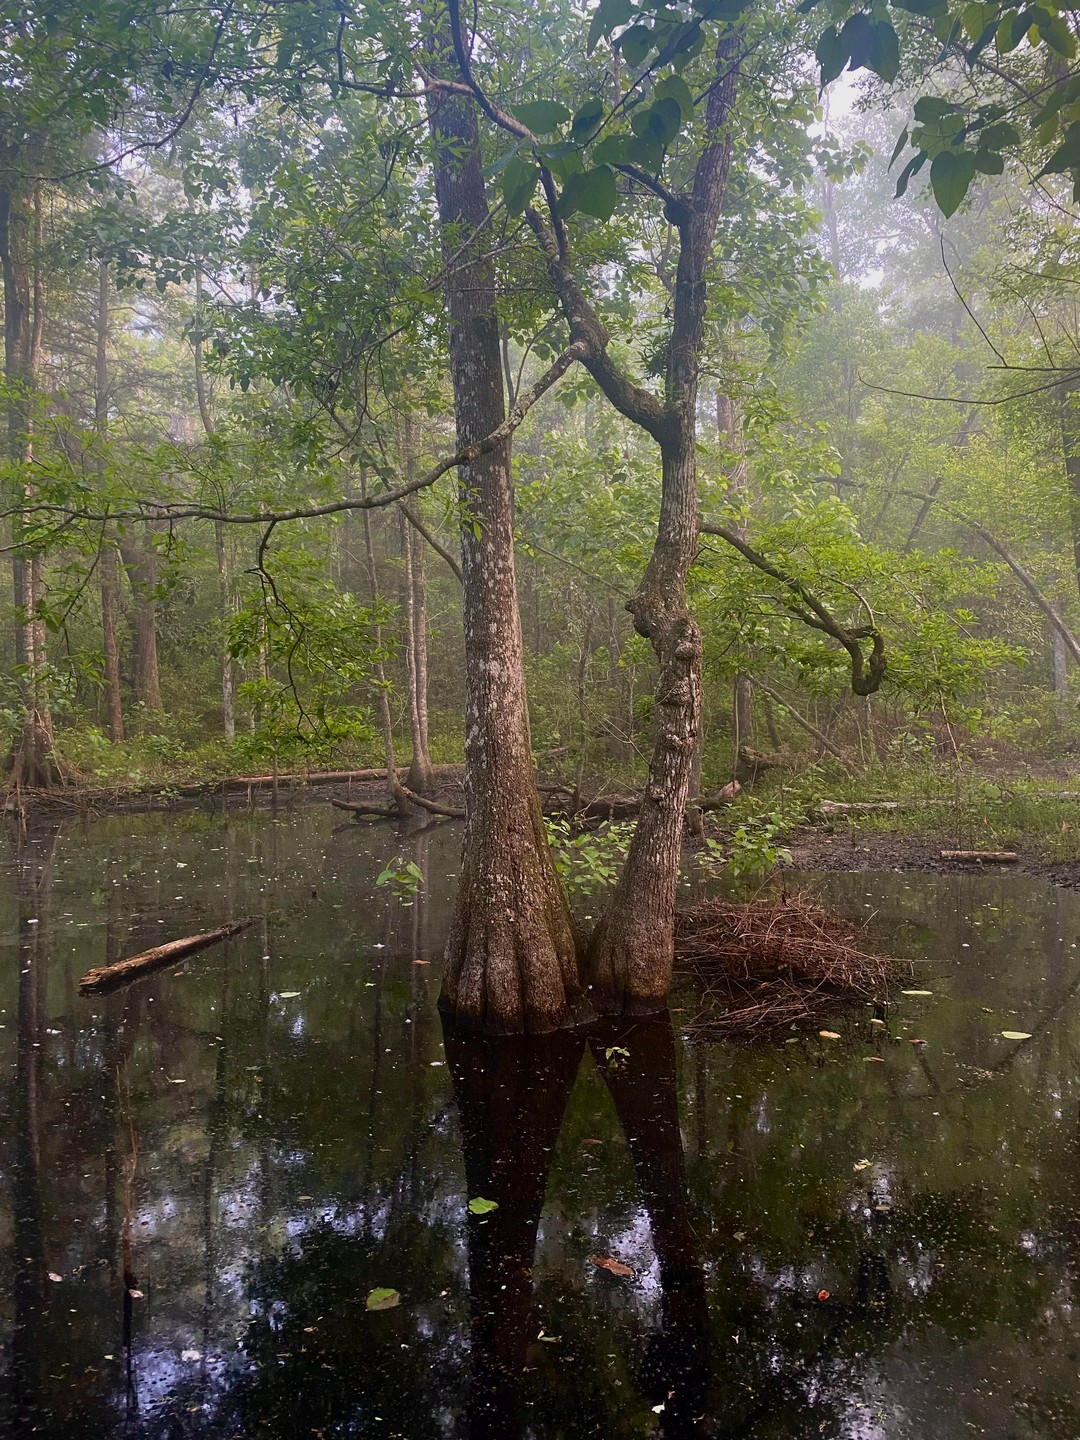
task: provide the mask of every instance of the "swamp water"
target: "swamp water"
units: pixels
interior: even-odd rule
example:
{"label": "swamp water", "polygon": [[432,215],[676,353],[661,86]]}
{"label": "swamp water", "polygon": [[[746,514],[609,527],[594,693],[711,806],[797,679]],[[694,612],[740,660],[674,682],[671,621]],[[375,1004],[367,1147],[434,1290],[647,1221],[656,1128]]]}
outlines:
{"label": "swamp water", "polygon": [[[840,1039],[690,1048],[678,1035],[690,996],[675,995],[672,1021],[521,1045],[445,1040],[437,1008],[438,962],[457,871],[459,830],[443,824],[411,838],[385,826],[340,826],[322,805],[271,815],[150,815],[71,825],[6,856],[0,891],[0,1435],[62,1437],[538,1437],[706,1436],[1076,1440],[1080,1423],[1080,899],[1025,878],[830,874],[810,883],[848,914],[876,912],[898,951],[919,959],[916,977],[889,1014],[890,1039],[861,1011],[835,1017]],[[80,998],[77,978],[92,966],[247,913],[260,919],[241,937],[103,998]],[[395,853],[418,864],[428,883],[411,906],[373,883]]]}

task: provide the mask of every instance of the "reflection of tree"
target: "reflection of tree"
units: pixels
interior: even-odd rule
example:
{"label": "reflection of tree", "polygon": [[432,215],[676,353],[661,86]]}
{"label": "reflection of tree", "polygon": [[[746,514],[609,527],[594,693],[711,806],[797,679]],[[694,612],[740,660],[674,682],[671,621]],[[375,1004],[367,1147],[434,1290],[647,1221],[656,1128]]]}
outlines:
{"label": "reflection of tree", "polygon": [[[551,1159],[587,1038],[583,1031],[519,1040],[494,1040],[457,1035],[444,1023],[444,1037],[459,1115],[469,1197],[497,1202],[498,1210],[467,1217],[472,1348],[472,1377],[468,1413],[468,1440],[508,1440],[522,1433],[525,1396],[524,1372],[532,1326],[532,1266]],[[676,1087],[675,1040],[668,1016],[633,1022],[601,1022],[588,1032],[588,1044],[605,1079],[630,1150],[659,1265],[662,1294],[660,1331],[647,1345],[641,1364],[641,1383],[651,1404],[661,1406],[661,1433],[673,1437],[702,1433],[708,1364],[707,1313],[704,1278],[690,1221]]]}
{"label": "reflection of tree", "polygon": [[521,1432],[524,1402],[524,1369],[531,1325],[533,1256],[551,1158],[586,1042],[580,1032],[559,1032],[550,1036],[502,1039],[457,1035],[444,1020],[444,1040],[458,1109],[469,1199],[493,1201],[499,1208],[482,1215],[470,1213],[467,1220],[472,1347],[472,1377],[468,1414],[469,1440],[510,1440]]}
{"label": "reflection of tree", "polygon": [[666,1014],[631,1023],[602,1021],[588,1037],[595,1061],[602,1072],[627,1141],[650,1226],[660,1274],[662,1329],[648,1350],[642,1381],[653,1404],[663,1404],[661,1434],[673,1437],[705,1433],[705,1394],[709,1372],[708,1309],[699,1248],[690,1219],[676,1083],[676,1045],[670,1017]]}

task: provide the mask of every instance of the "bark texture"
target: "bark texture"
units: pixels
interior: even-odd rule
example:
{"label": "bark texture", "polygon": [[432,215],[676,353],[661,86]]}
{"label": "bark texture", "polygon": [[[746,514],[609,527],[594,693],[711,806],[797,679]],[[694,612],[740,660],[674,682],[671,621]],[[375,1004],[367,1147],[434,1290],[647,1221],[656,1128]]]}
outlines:
{"label": "bark texture", "polygon": [[[723,200],[731,153],[731,138],[727,123],[734,99],[739,36],[725,35],[717,46],[715,80],[706,105],[707,138],[695,169],[692,193],[668,198],[667,213],[679,236],[664,403],[659,417],[638,399],[626,413],[659,441],[663,482],[656,540],[646,572],[628,606],[638,633],[650,640],[660,666],[655,692],[655,736],[641,811],[624,868],[590,946],[590,977],[597,1001],[605,1011],[641,1014],[663,1008],[672,977],[674,910],[683,826],[701,711],[701,636],[686,601],[686,580],[697,544],[696,419],[699,362],[705,321],[707,267]],[[618,409],[629,396],[597,379]]]}
{"label": "bark texture", "polygon": [[[466,830],[460,882],[448,940],[442,1000],[460,1021],[496,1033],[552,1030],[585,1014],[574,929],[551,858],[535,786],[524,681],[522,642],[515,581],[510,446],[508,440],[459,470],[466,663]],[[447,262],[445,286],[458,445],[483,440],[504,422],[505,412],[494,274],[482,251],[488,216],[474,101],[444,93],[431,96],[430,127],[435,146],[436,196]],[[437,74],[453,63],[453,46],[445,21],[432,32],[430,67]]]}

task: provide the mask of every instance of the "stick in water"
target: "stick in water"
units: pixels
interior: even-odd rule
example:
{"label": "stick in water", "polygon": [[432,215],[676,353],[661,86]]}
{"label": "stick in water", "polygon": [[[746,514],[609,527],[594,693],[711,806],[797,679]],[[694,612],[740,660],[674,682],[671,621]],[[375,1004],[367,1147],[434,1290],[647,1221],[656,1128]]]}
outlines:
{"label": "stick in water", "polygon": [[253,923],[252,918],[245,918],[228,923],[213,930],[171,941],[111,965],[91,969],[80,979],[79,988],[81,993],[103,993],[188,955],[213,945],[246,928]]}

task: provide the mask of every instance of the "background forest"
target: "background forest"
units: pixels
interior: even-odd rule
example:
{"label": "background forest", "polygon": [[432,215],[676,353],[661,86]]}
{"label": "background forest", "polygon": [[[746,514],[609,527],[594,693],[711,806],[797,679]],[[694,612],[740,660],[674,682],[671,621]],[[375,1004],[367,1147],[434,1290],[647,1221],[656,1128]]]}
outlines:
{"label": "background forest", "polygon": [[[126,14],[102,5],[82,36],[62,36],[48,14],[9,25],[0,59],[0,246],[4,267],[8,447],[2,475],[14,583],[0,605],[0,720],[19,780],[137,785],[155,779],[382,764],[388,744],[422,789],[429,764],[462,760],[464,691],[459,546],[462,506],[451,473],[375,510],[351,508],[342,497],[409,488],[454,447],[435,189],[408,106],[355,88],[297,82],[287,15],[272,8],[258,40],[269,56],[257,83],[237,68],[225,87],[200,86],[218,11],[147,80],[110,73],[108,23],[131,40]],[[1070,767],[1079,740],[1080,452],[1077,229],[1070,185],[1027,155],[968,174],[955,198],[920,172],[895,199],[904,115],[933,126],[958,105],[927,94],[917,33],[905,57],[912,73],[889,86],[865,69],[826,90],[791,26],[823,23],[777,15],[743,62],[743,89],[711,275],[698,409],[699,494],[704,526],[689,586],[704,645],[704,742],[698,791],[764,770],[846,792],[969,760],[985,775]],[[651,550],[661,480],[655,447],[575,369],[539,401],[514,437],[517,568],[534,751],[562,775],[622,788],[643,776],[653,720],[654,657],[624,608]],[[585,195],[578,239],[617,352],[646,377],[660,375],[673,282],[671,225]],[[487,162],[506,199],[490,223],[490,254],[498,272],[506,396],[512,405],[560,350],[515,195],[522,159],[493,145]],[[507,62],[548,76],[528,123],[553,130],[588,98],[584,54],[552,64],[571,12],[555,3]],[[852,694],[850,658],[807,609],[806,597],[884,636],[888,670],[876,694]],[[1015,46],[979,84],[1035,93],[1073,45]],[[956,64],[929,87],[954,98],[973,84]],[[19,746],[31,715],[45,739],[36,755]],[[626,41],[607,55],[615,87]]]}

